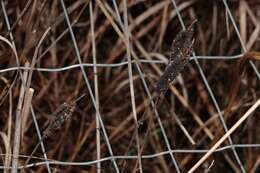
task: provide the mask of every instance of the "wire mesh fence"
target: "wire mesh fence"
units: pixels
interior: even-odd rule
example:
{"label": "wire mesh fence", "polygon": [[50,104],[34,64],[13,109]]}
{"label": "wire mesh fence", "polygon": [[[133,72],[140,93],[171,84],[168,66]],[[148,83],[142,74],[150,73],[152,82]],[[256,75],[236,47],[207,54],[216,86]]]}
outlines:
{"label": "wire mesh fence", "polygon": [[[259,82],[260,76],[257,62],[249,61],[246,68],[247,75],[241,76],[242,87],[235,93],[238,97],[233,105],[229,116],[225,114],[226,106],[230,103],[233,79],[231,74],[236,68],[233,64],[243,58],[246,52],[259,49],[258,37],[259,26],[255,12],[260,6],[257,2],[253,4],[243,1],[228,2],[224,0],[216,2],[167,0],[163,1],[117,1],[85,0],[74,2],[55,1],[51,2],[47,1],[6,2],[1,0],[1,23],[0,28],[2,47],[0,76],[3,84],[1,103],[3,118],[1,127],[2,147],[2,170],[15,172],[33,169],[40,172],[46,169],[49,173],[57,171],[79,172],[84,170],[91,172],[186,172],[221,138],[249,107],[259,99]],[[226,170],[230,172],[258,172],[260,161],[259,118],[256,113],[233,133],[224,144],[213,152],[213,157],[204,162],[199,169],[205,172],[209,171]],[[195,25],[195,47],[188,66],[158,101],[154,99],[153,87],[169,60],[168,53],[172,41],[180,30],[185,30],[194,19],[198,19]],[[62,131],[53,135],[57,140],[50,139],[42,140],[42,131],[52,116],[52,112],[64,101],[72,100],[83,93],[88,95],[79,102],[75,112]],[[43,155],[43,157],[32,156],[31,164],[24,162],[39,140],[41,145],[37,155]],[[33,88],[36,93],[29,106],[25,104],[28,99],[29,88]],[[16,106],[20,90],[25,90],[22,101],[23,107]],[[17,122],[22,115],[21,128],[11,120]],[[33,117],[26,116],[26,105]],[[23,65],[30,61],[30,66]],[[16,119],[12,115],[15,110]],[[240,25],[238,30],[237,20]]]}

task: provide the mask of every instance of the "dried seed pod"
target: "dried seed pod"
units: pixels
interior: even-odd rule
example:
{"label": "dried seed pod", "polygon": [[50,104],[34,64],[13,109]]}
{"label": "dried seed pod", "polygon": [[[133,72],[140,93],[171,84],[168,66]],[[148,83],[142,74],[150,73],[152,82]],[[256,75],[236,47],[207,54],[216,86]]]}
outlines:
{"label": "dried seed pod", "polygon": [[73,101],[72,101],[68,103],[65,102],[57,108],[53,114],[54,116],[55,117],[51,120],[50,121],[47,128],[43,133],[43,137],[46,137],[44,138],[51,136],[58,130],[62,127],[63,123],[71,117],[76,107],[76,103],[82,98],[86,95],[84,94],[83,94]]}
{"label": "dried seed pod", "polygon": [[54,113],[54,117],[55,116],[53,120],[51,120],[47,128],[43,133],[43,135],[45,138],[51,136],[58,130],[62,127],[63,123],[71,117],[73,112],[74,112],[76,105],[76,103],[75,102],[69,103],[64,102]]}
{"label": "dried seed pod", "polygon": [[[27,159],[25,163],[26,166],[29,162],[32,156],[36,151],[42,141],[48,137],[52,136],[58,130],[62,127],[63,123],[71,117],[73,112],[74,112],[76,106],[76,102],[75,101],[71,103],[70,104],[65,102],[59,107],[57,109],[54,113],[55,117],[52,122],[51,120],[47,128],[43,133],[43,135],[41,139],[37,144],[31,154]],[[24,173],[24,169],[22,169],[22,172]]]}
{"label": "dried seed pod", "polygon": [[193,27],[194,21],[185,31],[181,31],[176,37],[173,41],[171,50],[170,59],[168,64],[164,72],[157,82],[154,88],[157,93],[162,93],[166,92],[169,86],[183,69],[188,64],[190,55],[193,51],[193,46],[194,42],[193,37],[194,30],[193,32]]}
{"label": "dried seed pod", "polygon": [[[70,118],[75,110],[76,106],[76,104],[79,100],[85,96],[85,94],[83,94],[75,100],[71,102],[67,103],[65,102],[57,108],[53,114],[54,116],[55,117],[51,120],[50,121],[46,130],[44,130],[43,135],[41,139],[37,144],[31,154],[27,159],[25,163],[26,166],[29,162],[32,156],[36,151],[42,141],[48,137],[54,135],[57,130],[60,130],[64,122]],[[22,169],[22,172],[24,172],[24,169]]]}
{"label": "dried seed pod", "polygon": [[185,60],[186,58],[187,60],[192,52],[193,44],[194,43],[193,39],[194,31],[193,26],[195,22],[195,20],[186,30],[182,31],[179,32],[176,37],[173,41],[171,47],[170,61],[174,61],[173,60],[178,58],[179,57]]}

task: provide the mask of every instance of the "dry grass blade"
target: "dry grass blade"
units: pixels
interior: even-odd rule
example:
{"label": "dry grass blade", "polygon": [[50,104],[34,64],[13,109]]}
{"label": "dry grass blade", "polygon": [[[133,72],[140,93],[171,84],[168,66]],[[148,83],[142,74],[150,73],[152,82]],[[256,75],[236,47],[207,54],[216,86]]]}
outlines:
{"label": "dry grass blade", "polygon": [[[23,105],[25,93],[25,89],[22,83],[21,85],[20,91],[19,98],[16,111],[15,128],[14,137],[13,154],[14,156],[12,160],[12,168],[11,173],[17,173],[18,163],[18,157],[20,149],[20,145],[21,141],[20,142],[21,136],[22,117]],[[28,73],[26,72],[25,71],[22,77],[23,77],[22,81],[27,81]],[[29,66],[29,64],[27,62],[25,66]]]}
{"label": "dry grass blade", "polygon": [[[18,72],[17,72],[13,75],[12,79],[13,77],[12,81],[13,81],[10,86],[8,86],[5,90],[1,92],[0,101],[0,106],[2,105],[5,100],[6,96],[7,98],[8,93],[15,83],[16,80],[18,76]],[[0,35],[0,40],[6,43],[10,47],[16,58],[17,60],[18,58],[18,56],[15,48],[9,40],[4,37]]]}
{"label": "dry grass blade", "polygon": [[259,107],[260,103],[260,99],[258,99],[253,106],[249,109],[248,110],[227,132],[224,136],[222,136],[208,152],[188,171],[188,173],[192,173],[208,158],[223,142],[239,127],[254,111]]}
{"label": "dry grass blade", "polygon": [[249,61],[251,60],[260,61],[260,52],[250,51],[252,52],[246,52],[242,58],[238,61],[238,67],[237,65],[238,74],[241,75],[243,74],[245,64]]}
{"label": "dry grass blade", "polygon": [[129,37],[131,36],[128,24],[128,16],[127,1],[125,0],[123,2],[124,14],[123,12],[124,20],[124,31],[126,42],[126,54],[128,62],[128,72],[130,88],[131,100],[132,110],[135,123],[135,135],[137,148],[138,160],[136,163],[136,165],[134,168],[134,173],[137,169],[137,164],[139,167],[139,172],[142,173],[143,173],[142,163],[141,154],[140,142],[139,138],[138,127],[138,119],[136,109],[135,93],[134,89],[133,76],[133,72],[131,60],[131,49]]}
{"label": "dry grass blade", "polygon": [[27,88],[25,89],[27,89],[26,92],[30,91],[29,90],[29,89],[31,82],[32,76],[34,67],[35,67],[37,61],[36,61],[38,56],[38,52],[40,48],[40,47],[43,42],[45,38],[49,32],[51,28],[49,27],[48,27],[40,39],[35,49],[31,64],[29,73],[28,80],[26,83]]}
{"label": "dry grass blade", "polygon": [[[90,21],[92,45],[93,62],[94,66],[93,68],[94,76],[94,84],[95,96],[97,107],[98,110],[99,108],[99,96],[98,81],[98,77],[96,63],[97,63],[96,52],[95,34],[95,30],[94,29],[95,25],[94,18],[97,17],[93,15],[93,5],[91,0],[89,3]],[[97,159],[100,159],[101,157],[101,150],[100,145],[101,147],[100,128],[100,124],[97,113],[96,114],[96,145],[97,155]],[[101,173],[101,162],[97,163],[97,173]]]}
{"label": "dry grass blade", "polygon": [[16,57],[18,57],[16,52],[15,49],[10,41],[4,37],[0,35],[0,40],[8,44],[12,50]]}
{"label": "dry grass blade", "polygon": [[195,145],[196,143],[192,137],[182,123],[178,116],[173,112],[172,114],[177,123],[187,138],[192,145]]}
{"label": "dry grass blade", "polygon": [[32,1],[33,0],[29,0],[29,2],[28,0],[24,8],[21,13],[16,20],[8,32],[7,35],[9,35],[16,26],[21,19],[28,9]]}
{"label": "dry grass blade", "polygon": [[[9,155],[11,154],[10,145],[10,139],[5,133],[1,132],[0,133],[0,137],[2,138],[1,141],[3,141],[4,146],[6,154],[5,159],[5,166],[9,166],[10,162],[10,157]],[[5,170],[4,173],[7,173],[7,170]]]}
{"label": "dry grass blade", "polygon": [[229,90],[229,94],[228,99],[229,99],[227,107],[224,113],[224,117],[227,118],[231,111],[232,106],[233,107],[237,97],[237,93],[239,89],[240,85],[240,81],[242,76],[243,76],[245,69],[245,64],[249,61],[251,60],[260,61],[260,52],[248,52],[243,55],[243,56],[237,63],[235,69],[233,73],[233,80]]}

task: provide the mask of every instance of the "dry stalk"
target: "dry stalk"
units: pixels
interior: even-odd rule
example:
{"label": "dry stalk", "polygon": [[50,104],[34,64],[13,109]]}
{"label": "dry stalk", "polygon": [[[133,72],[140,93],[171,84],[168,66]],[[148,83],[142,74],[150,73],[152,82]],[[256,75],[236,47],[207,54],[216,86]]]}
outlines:
{"label": "dry stalk", "polygon": [[131,101],[133,116],[135,123],[136,128],[135,129],[135,134],[137,151],[138,157],[137,161],[133,170],[135,170],[132,172],[136,172],[137,168],[138,165],[140,167],[138,168],[140,173],[143,173],[143,169],[141,155],[140,147],[140,143],[138,129],[138,119],[136,109],[135,94],[134,90],[133,77],[133,72],[131,60],[131,55],[130,36],[130,32],[128,24],[128,13],[127,4],[126,0],[124,0],[123,3],[123,9],[124,26],[123,28],[126,41],[126,54],[128,62],[128,72],[130,89]]}
{"label": "dry stalk", "polygon": [[[18,161],[18,157],[20,149],[20,142],[21,134],[22,116],[23,100],[24,102],[25,89],[22,82],[22,84],[21,85],[19,97],[16,113],[15,127],[14,138],[13,153],[12,166],[11,173],[17,173]],[[27,81],[28,72],[24,72],[22,81]],[[27,63],[24,65],[27,67],[29,67],[29,64]]]}
{"label": "dry stalk", "polygon": [[[193,39],[193,32],[194,34],[193,28],[193,24],[197,21],[194,21],[187,29],[178,33],[175,39],[173,40],[172,45],[171,54],[169,62],[164,72],[159,79],[154,87],[154,91],[158,94],[155,97],[155,109],[159,100],[160,94],[165,93],[168,89],[169,85],[173,82],[178,75],[183,69],[187,64],[189,61],[190,54],[192,53],[193,49],[194,40]],[[142,120],[146,112],[146,110],[141,117]],[[141,124],[143,122],[139,121],[140,125]]]}
{"label": "dry stalk", "polygon": [[[193,50],[193,43],[194,45],[193,35],[194,31],[193,30],[193,24],[197,21],[194,21],[185,31],[181,31],[176,37],[173,41],[172,46],[170,61],[163,74],[162,75],[159,79],[154,88],[155,94],[156,92],[155,99],[155,104],[154,109],[156,109],[159,99],[161,94],[165,93],[168,89],[170,83],[171,84],[187,64],[188,63],[190,59],[189,57]],[[142,124],[142,120],[143,120],[146,114],[148,109],[146,109],[146,110],[143,114],[138,122],[138,125]],[[150,122],[149,123],[148,128],[145,134],[146,138],[151,128]],[[144,145],[140,148],[140,152],[141,154],[144,148]]]}
{"label": "dry stalk", "polygon": [[[90,24],[91,29],[91,33],[92,47],[93,60],[94,68],[93,66],[94,78],[94,88],[96,101],[97,109],[99,109],[99,96],[98,83],[98,79],[96,63],[97,63],[96,52],[95,34],[94,28],[95,24],[94,18],[96,17],[94,16],[93,15],[93,5],[91,0],[89,3],[90,20],[91,26]],[[97,160],[101,159],[101,149],[100,128],[100,124],[97,113],[96,116],[96,140]],[[101,162],[98,162],[97,165],[97,173],[101,173]]]}
{"label": "dry stalk", "polygon": [[29,91],[25,94],[24,99],[24,103],[22,115],[22,138],[23,140],[23,136],[26,131],[25,128],[26,130],[26,123],[28,119],[29,115],[29,113],[31,102],[33,96],[34,90],[33,88],[29,88]]}
{"label": "dry stalk", "polygon": [[[10,155],[12,154],[11,143],[11,136],[12,130],[11,132],[12,126],[12,112],[13,114],[12,110],[13,106],[12,101],[12,91],[10,91],[9,96],[9,101],[10,105],[9,110],[8,127],[7,136],[8,140],[7,138],[8,142],[8,147],[6,149],[6,153],[7,155],[5,157],[5,163],[4,161],[5,166],[10,166],[11,164],[11,159]],[[4,170],[4,173],[8,173],[11,171],[7,170]]]}

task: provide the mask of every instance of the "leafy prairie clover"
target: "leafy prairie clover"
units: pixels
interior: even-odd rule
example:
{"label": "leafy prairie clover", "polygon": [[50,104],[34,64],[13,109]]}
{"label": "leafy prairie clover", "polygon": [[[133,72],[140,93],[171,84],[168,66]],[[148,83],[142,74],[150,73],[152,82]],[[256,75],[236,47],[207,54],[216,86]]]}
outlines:
{"label": "leafy prairie clover", "polygon": [[154,88],[157,93],[165,93],[167,90],[169,86],[183,69],[188,64],[190,56],[193,51],[194,40],[193,37],[194,32],[193,27],[194,21],[186,30],[182,31],[179,32],[176,37],[173,41],[172,43],[170,57],[169,62],[164,72],[157,82]]}

